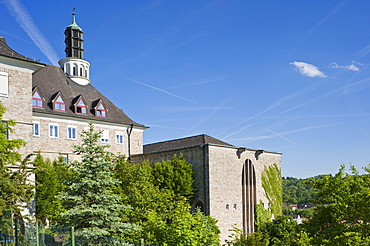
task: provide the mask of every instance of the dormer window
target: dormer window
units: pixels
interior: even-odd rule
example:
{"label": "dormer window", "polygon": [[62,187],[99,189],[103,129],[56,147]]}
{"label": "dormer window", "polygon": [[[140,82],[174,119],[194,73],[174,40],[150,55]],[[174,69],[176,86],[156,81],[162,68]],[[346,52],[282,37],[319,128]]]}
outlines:
{"label": "dormer window", "polygon": [[36,90],[35,90],[32,97],[32,106],[35,107],[39,108],[43,108],[43,101],[42,97],[41,97],[39,92]]}
{"label": "dormer window", "polygon": [[54,102],[54,110],[59,111],[65,111],[66,109],[66,105],[63,99],[59,94]]}
{"label": "dormer window", "polygon": [[100,102],[96,108],[95,111],[96,109],[96,116],[99,117],[106,117],[106,110],[102,102]]}
{"label": "dormer window", "polygon": [[83,100],[81,99],[79,99],[76,105],[76,110],[75,112],[79,114],[86,114],[87,112],[87,108]]}

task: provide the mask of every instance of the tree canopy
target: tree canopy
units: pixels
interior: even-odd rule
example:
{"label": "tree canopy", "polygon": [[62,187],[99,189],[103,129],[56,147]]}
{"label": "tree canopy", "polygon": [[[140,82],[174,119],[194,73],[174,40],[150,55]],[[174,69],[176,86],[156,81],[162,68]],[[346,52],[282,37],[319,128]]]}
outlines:
{"label": "tree canopy", "polygon": [[122,215],[130,221],[138,225],[141,229],[126,236],[126,238],[136,239],[144,238],[146,243],[152,244],[181,245],[218,245],[218,238],[219,230],[214,219],[210,216],[206,216],[199,211],[191,212],[190,199],[193,195],[194,190],[192,187],[193,182],[191,165],[182,158],[175,157],[171,160],[151,165],[147,162],[141,164],[137,164],[126,162],[123,157],[117,164],[115,170],[115,177],[122,182],[117,191],[121,196],[123,204],[129,204],[132,208]]}
{"label": "tree canopy", "polygon": [[12,128],[15,124],[13,120],[2,121],[2,120],[5,109],[0,102],[0,216],[6,211],[11,210],[18,218],[22,220],[20,212],[25,208],[30,206],[30,202],[33,197],[33,191],[34,185],[30,182],[29,177],[33,171],[29,161],[29,156],[23,159],[21,154],[17,151],[26,143],[20,139],[13,139],[15,140],[8,139],[9,133],[13,132]]}
{"label": "tree canopy", "polygon": [[[370,199],[370,167],[364,167],[365,174],[360,175],[356,168],[351,165],[349,174],[345,171],[345,167],[343,164],[336,175],[322,175],[320,178],[312,179],[311,184],[317,191],[313,200],[316,207],[313,212],[313,216],[307,225],[308,231],[314,235],[317,241],[324,242],[331,242],[334,240],[358,240],[370,242],[370,211],[366,205]],[[350,244],[354,246],[359,244]]]}
{"label": "tree canopy", "polygon": [[311,185],[307,183],[311,178],[304,179],[300,179],[291,177],[283,177],[282,179],[283,191],[283,202],[289,204],[305,204],[312,203],[314,194],[314,189]]}
{"label": "tree canopy", "polygon": [[109,146],[98,143],[103,133],[94,131],[94,126],[89,122],[89,129],[84,131],[81,135],[84,143],[74,146],[74,151],[82,156],[82,161],[69,163],[68,166],[73,172],[73,177],[66,182],[67,188],[61,193],[59,197],[63,203],[66,210],[61,216],[63,221],[57,225],[74,226],[76,233],[76,237],[82,245],[115,245],[114,238],[124,231],[134,228],[131,224],[122,222],[119,212],[126,208],[119,202],[120,197],[112,192],[113,187],[119,184],[118,180],[114,178],[112,172],[114,163],[110,159],[110,153],[104,150]]}

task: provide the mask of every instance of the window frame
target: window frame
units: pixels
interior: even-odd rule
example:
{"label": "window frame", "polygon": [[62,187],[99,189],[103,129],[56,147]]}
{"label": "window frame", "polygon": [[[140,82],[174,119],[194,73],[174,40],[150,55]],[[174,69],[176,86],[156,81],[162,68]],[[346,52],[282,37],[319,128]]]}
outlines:
{"label": "window frame", "polygon": [[[95,116],[97,117],[106,118],[107,116],[107,111],[103,103],[101,102],[99,102],[95,109]],[[98,108],[101,106],[103,108]]]}
{"label": "window frame", "polygon": [[[75,113],[77,114],[86,115],[87,113],[87,108],[86,104],[82,98],[80,98],[75,105]],[[78,104],[82,101],[83,105],[84,106]],[[81,109],[81,112],[78,112],[78,109]],[[83,108],[85,112],[84,114],[83,112]]]}
{"label": "window frame", "polygon": [[[34,121],[32,127],[32,133],[34,137],[40,137],[40,122]],[[36,130],[37,127],[37,132]]]}
{"label": "window frame", "polygon": [[9,74],[6,72],[0,71],[0,97],[8,97],[9,95]]}
{"label": "window frame", "polygon": [[[34,91],[32,95],[32,107],[37,108],[44,108],[44,101],[39,91],[37,89],[35,90]],[[40,98],[35,97],[35,94],[37,94]],[[41,103],[41,106],[38,104]],[[35,106],[34,104],[35,101]]]}
{"label": "window frame", "polygon": [[[67,129],[67,139],[70,140],[77,140],[77,127],[75,126],[69,126],[68,124]],[[70,131],[71,128],[71,133]]]}
{"label": "window frame", "polygon": [[109,142],[109,130],[105,129],[103,130],[102,131],[102,135],[100,141],[101,143],[105,143],[108,144]]}
{"label": "window frame", "polygon": [[52,138],[59,138],[59,124],[56,124],[52,123],[50,124],[49,125],[49,137]]}
{"label": "window frame", "polygon": [[115,140],[116,138],[116,144],[124,144],[124,140],[123,136],[124,136],[123,132],[121,132],[117,131],[116,134]]}
{"label": "window frame", "polygon": [[[66,110],[66,105],[65,101],[61,95],[59,94],[56,98],[53,103],[54,105],[53,104],[53,109],[56,111],[60,111],[65,112]],[[57,104],[60,108],[60,106],[65,106],[63,107],[64,109],[57,108]],[[58,102],[59,97],[62,101],[63,102]]]}

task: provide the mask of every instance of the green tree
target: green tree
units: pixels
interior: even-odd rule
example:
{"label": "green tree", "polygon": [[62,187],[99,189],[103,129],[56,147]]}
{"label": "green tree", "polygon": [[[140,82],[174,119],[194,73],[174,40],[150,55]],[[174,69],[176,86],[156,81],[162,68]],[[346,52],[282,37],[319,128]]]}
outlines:
{"label": "green tree", "polygon": [[273,164],[264,168],[264,170],[262,173],[262,187],[263,187],[268,200],[269,200],[270,206],[269,210],[270,210],[275,217],[281,215],[282,215],[282,181],[281,172],[279,167],[277,164]]}
{"label": "green tree", "polygon": [[[170,166],[171,160],[161,165],[155,164],[153,168],[147,161],[140,164],[134,164],[126,161],[121,157],[117,162],[115,169],[115,177],[121,181],[121,185],[118,187],[117,192],[122,198],[122,203],[131,205],[131,210],[121,215],[141,227],[139,231],[124,235],[126,239],[135,239],[144,238],[146,243],[153,244],[180,245],[211,245],[218,244],[218,238],[219,230],[214,219],[199,212],[191,212],[188,198],[194,195],[184,191],[181,184],[192,184],[193,180],[189,180],[186,182],[178,182],[174,178],[173,167]],[[181,163],[181,165],[188,173],[178,170],[176,172],[181,173],[185,176],[191,176],[192,172],[189,169],[189,164]],[[174,163],[183,162],[182,160],[175,158]],[[166,182],[166,177],[170,177],[168,182]],[[165,170],[170,171],[167,174]],[[159,176],[159,180],[155,179]]]}
{"label": "green tree", "polygon": [[33,162],[36,169],[35,173],[36,175],[36,210],[37,208],[36,219],[45,225],[48,219],[51,224],[54,224],[60,221],[60,216],[64,209],[62,204],[60,200],[57,196],[60,192],[66,189],[66,186],[62,183],[72,176],[71,170],[67,168],[66,164],[64,161],[63,157],[58,158],[58,160],[51,161],[48,159],[44,159],[40,153],[38,153],[35,158]]}
{"label": "green tree", "polygon": [[290,246],[297,246],[312,245],[307,233],[304,232],[301,226],[297,225],[297,223],[289,217],[285,216],[278,216],[277,218],[269,222],[265,223],[260,227],[259,231],[264,233],[268,235],[270,239],[269,245]]}
{"label": "green tree", "polygon": [[20,212],[24,209],[30,206],[30,202],[33,197],[33,190],[34,186],[28,179],[32,172],[33,171],[29,161],[30,156],[28,156],[22,160],[22,155],[17,151],[21,146],[26,145],[24,141],[19,139],[11,140],[6,137],[13,131],[12,126],[16,125],[11,119],[5,122],[1,120],[5,111],[5,109],[0,102],[0,215],[7,211],[11,211],[22,223],[23,219]]}
{"label": "green tree", "polygon": [[370,211],[366,205],[370,199],[370,167],[364,168],[365,174],[360,175],[356,169],[351,165],[349,173],[345,172],[345,167],[343,164],[336,175],[324,175],[319,178],[312,178],[311,184],[317,191],[314,200],[316,206],[313,213],[313,217],[309,222],[307,226],[309,232],[315,237],[316,243],[326,242],[324,241],[332,242],[339,239],[354,240],[359,239],[365,241],[370,239]]}
{"label": "green tree", "polygon": [[305,179],[301,179],[290,177],[283,177],[282,182],[283,197],[282,198],[284,203],[291,204],[305,204],[312,203],[313,197],[315,193],[315,191],[311,185],[307,182],[310,178]]}
{"label": "green tree", "polygon": [[193,175],[192,165],[189,163],[181,156],[178,159],[176,155],[171,160],[163,161],[160,163],[155,163],[152,170],[153,174],[154,185],[158,186],[161,189],[168,189],[173,191],[176,195],[184,197],[191,200],[194,193],[193,182],[194,182]]}
{"label": "green tree", "polygon": [[124,206],[119,203],[119,196],[112,193],[112,188],[120,183],[113,176],[112,170],[114,164],[110,159],[110,153],[105,150],[108,146],[99,144],[102,133],[94,131],[93,123],[89,123],[89,128],[80,135],[84,142],[78,146],[74,146],[74,152],[82,155],[82,161],[70,163],[68,166],[72,170],[74,174],[72,178],[66,182],[67,188],[59,196],[64,205],[66,210],[61,216],[64,222],[58,225],[70,226],[74,226],[76,231],[76,237],[80,245],[113,245],[117,242],[112,238],[116,237],[125,230],[129,230],[134,227],[128,223],[123,223],[119,214],[119,210],[123,210]]}
{"label": "green tree", "polygon": [[231,240],[226,240],[227,245],[240,246],[268,246],[270,241],[269,239],[269,235],[263,232],[256,232],[248,234],[244,233],[241,229],[234,226],[230,231],[233,233],[229,236]]}

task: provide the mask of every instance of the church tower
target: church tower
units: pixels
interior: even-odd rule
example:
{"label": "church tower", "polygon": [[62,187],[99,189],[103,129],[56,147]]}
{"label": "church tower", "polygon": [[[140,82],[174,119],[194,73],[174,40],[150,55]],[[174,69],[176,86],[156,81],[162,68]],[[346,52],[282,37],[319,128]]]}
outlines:
{"label": "church tower", "polygon": [[90,63],[83,59],[84,52],[83,45],[84,42],[83,37],[83,32],[81,28],[77,25],[75,13],[72,13],[72,24],[67,27],[64,32],[65,36],[65,40],[66,48],[65,47],[66,58],[60,60],[59,64],[67,75],[75,82],[81,85],[86,85],[90,83],[89,75],[89,71]]}

